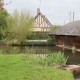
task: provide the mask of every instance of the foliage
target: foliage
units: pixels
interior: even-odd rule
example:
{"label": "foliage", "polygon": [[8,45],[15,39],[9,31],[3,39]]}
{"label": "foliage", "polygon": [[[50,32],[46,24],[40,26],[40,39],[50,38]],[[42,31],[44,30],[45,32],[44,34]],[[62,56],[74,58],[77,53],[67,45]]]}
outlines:
{"label": "foliage", "polygon": [[72,73],[68,71],[57,69],[49,67],[45,66],[47,67],[43,67],[38,64],[38,59],[40,58],[36,58],[33,56],[31,56],[27,54],[10,54],[12,55],[8,54],[10,55],[5,54],[7,55],[1,54],[0,55],[0,80],[74,80]]}
{"label": "foliage", "polygon": [[35,39],[33,40],[38,39],[38,40],[41,39],[47,39],[48,37],[48,32],[39,31],[35,31],[31,33],[28,37],[28,39]]}
{"label": "foliage", "polygon": [[8,13],[5,9],[1,9],[3,10],[0,10],[0,39],[2,39],[6,36],[4,36],[4,32],[7,27],[6,16],[7,18],[9,14]]}
{"label": "foliage", "polygon": [[51,27],[50,31],[52,31],[60,27],[60,25],[53,25],[55,26]]}
{"label": "foliage", "polygon": [[39,62],[43,65],[50,66],[60,66],[58,67],[62,66],[65,66],[68,59],[68,57],[66,57],[65,58],[64,53],[60,52],[53,52],[55,53],[51,53],[45,58],[41,61]]}
{"label": "foliage", "polygon": [[[60,25],[53,25],[55,26],[51,27],[50,31],[52,31],[60,27]],[[55,41],[55,37],[53,36],[49,36],[48,39],[48,41]]]}
{"label": "foliage", "polygon": [[7,25],[8,27],[6,32],[7,36],[6,34],[6,39],[11,40],[16,40],[20,43],[25,40],[27,36],[31,33],[32,29],[33,25],[34,26],[33,21],[33,17],[30,13],[30,12],[25,11],[27,10],[23,10],[20,12],[16,10],[10,15],[9,16],[7,19]]}
{"label": "foliage", "polygon": [[18,54],[19,53],[19,49],[16,47],[14,47],[9,50],[9,54],[13,54],[11,53],[15,54]]}
{"label": "foliage", "polygon": [[0,48],[0,54],[3,54],[2,50]]}
{"label": "foliage", "polygon": [[54,41],[54,37],[52,37],[48,36],[47,41],[52,42]]}
{"label": "foliage", "polygon": [[4,10],[0,10],[0,27],[4,28],[7,27],[6,22],[6,17],[9,15],[7,11],[3,9]]}

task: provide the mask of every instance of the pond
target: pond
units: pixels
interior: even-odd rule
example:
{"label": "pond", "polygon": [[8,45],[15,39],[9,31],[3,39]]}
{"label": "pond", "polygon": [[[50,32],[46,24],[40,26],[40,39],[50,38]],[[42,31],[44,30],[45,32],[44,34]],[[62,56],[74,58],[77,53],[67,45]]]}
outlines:
{"label": "pond", "polygon": [[[18,46],[14,47],[10,46],[0,46],[0,49],[4,52],[2,53],[10,54],[8,53],[13,54],[15,53],[16,55],[17,52],[21,53],[30,54],[48,54],[49,52],[52,53],[55,51],[62,51],[63,52],[65,56],[69,56],[67,63],[70,64],[76,64],[80,65],[80,52],[75,51],[77,52],[72,52],[72,50],[68,50],[68,49],[63,50],[62,48],[53,46]],[[80,75],[78,75],[74,78],[76,78],[76,80],[80,80]],[[16,51],[16,53],[14,52]]]}
{"label": "pond", "polygon": [[53,53],[55,51],[61,51],[66,55],[64,56],[69,56],[68,63],[72,64],[76,63],[74,64],[80,64],[80,52],[77,52],[73,53],[72,50],[68,50],[68,49],[63,50],[62,48],[53,46],[24,46],[26,47],[22,46],[18,46],[14,47],[10,46],[0,46],[0,48],[3,52],[4,53],[11,53],[11,54],[15,52],[15,50],[17,54],[17,52],[21,53],[25,53],[26,55],[26,53],[33,54],[48,54],[48,52]]}

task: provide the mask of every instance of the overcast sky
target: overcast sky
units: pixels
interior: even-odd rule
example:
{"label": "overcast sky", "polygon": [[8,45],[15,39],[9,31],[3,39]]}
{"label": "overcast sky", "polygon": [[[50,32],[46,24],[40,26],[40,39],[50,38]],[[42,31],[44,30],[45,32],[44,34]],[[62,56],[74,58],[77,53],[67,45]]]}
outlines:
{"label": "overcast sky", "polygon": [[[4,6],[7,10],[10,14],[11,13],[16,9],[20,11],[22,9],[26,9],[30,11],[34,14],[35,17],[37,8],[41,7],[40,8],[40,10],[43,15],[45,15],[52,24],[55,25],[55,24],[62,25],[65,23],[63,22],[68,23],[70,20],[70,10],[71,12],[71,22],[73,19],[73,11],[75,13],[74,18],[74,20],[80,20],[80,0],[4,0],[4,3],[7,4],[9,4]],[[11,3],[9,2],[12,1]],[[40,4],[41,1],[41,6]]]}

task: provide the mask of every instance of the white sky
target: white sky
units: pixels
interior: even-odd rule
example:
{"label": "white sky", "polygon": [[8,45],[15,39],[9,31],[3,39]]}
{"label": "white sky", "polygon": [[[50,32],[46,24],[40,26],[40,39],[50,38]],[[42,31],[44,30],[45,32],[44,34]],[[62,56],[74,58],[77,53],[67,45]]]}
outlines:
{"label": "white sky", "polygon": [[[4,6],[10,14],[12,12],[16,9],[20,11],[22,9],[26,9],[30,11],[34,14],[34,17],[36,15],[36,11],[37,9],[40,5],[40,1],[41,1],[41,8],[40,6],[41,13],[45,15],[53,25],[58,24],[58,25],[62,25],[65,23],[63,22],[68,23],[70,20],[70,10],[71,12],[71,22],[73,18],[73,12],[75,12],[74,19],[75,20],[80,20],[80,0],[10,0],[4,0],[5,5],[7,3],[8,5],[6,5]],[[11,3],[9,2],[11,1],[13,1]],[[8,4],[8,3],[10,3],[10,4]]]}

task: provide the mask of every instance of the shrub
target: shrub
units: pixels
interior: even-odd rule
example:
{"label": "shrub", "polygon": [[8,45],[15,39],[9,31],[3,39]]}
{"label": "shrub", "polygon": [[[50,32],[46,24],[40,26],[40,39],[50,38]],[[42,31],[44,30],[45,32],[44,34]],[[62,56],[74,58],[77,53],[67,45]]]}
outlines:
{"label": "shrub", "polygon": [[27,39],[47,39],[48,38],[48,34],[49,32],[38,31],[34,31],[36,32],[33,32],[29,35]]}
{"label": "shrub", "polygon": [[49,35],[47,41],[49,42],[53,42],[54,41],[54,37],[51,37]]}
{"label": "shrub", "polygon": [[62,66],[65,66],[68,59],[68,57],[66,57],[65,58],[64,53],[60,52],[52,52],[54,53],[50,53],[46,58],[42,59],[43,60],[39,62],[43,65],[50,66],[60,66],[58,67]]}
{"label": "shrub", "polygon": [[14,10],[14,12],[8,16],[7,20],[7,24],[6,35],[6,39],[10,41],[10,40],[14,42],[16,40],[17,43],[22,43],[25,39],[26,41],[27,36],[31,34],[32,30],[32,26],[33,28],[34,26],[33,22],[34,20],[32,15],[29,11],[23,10],[20,12],[16,10]]}

